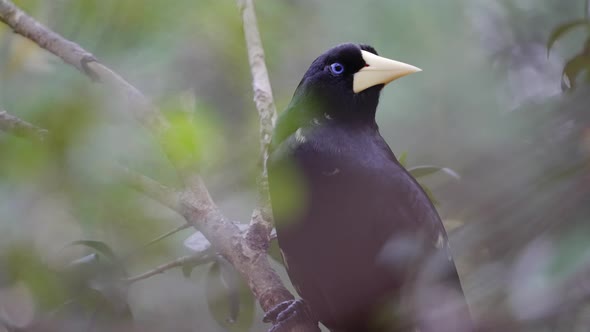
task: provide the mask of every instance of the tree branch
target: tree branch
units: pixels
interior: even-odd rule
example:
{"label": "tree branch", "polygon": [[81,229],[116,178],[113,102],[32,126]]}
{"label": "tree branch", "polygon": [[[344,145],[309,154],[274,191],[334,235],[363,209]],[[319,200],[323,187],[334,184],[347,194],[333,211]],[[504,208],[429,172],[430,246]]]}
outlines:
{"label": "tree branch", "polygon": [[236,0],[242,16],[244,33],[248,54],[249,62],[251,70],[254,101],[259,114],[260,130],[260,148],[259,163],[261,170],[259,181],[259,202],[258,207],[253,212],[251,220],[251,231],[248,232],[247,237],[255,242],[260,240],[268,242],[272,226],[272,212],[269,201],[268,180],[267,162],[272,135],[276,120],[277,114],[273,99],[272,91],[265,60],[264,52],[256,18],[254,4],[252,0]]}
{"label": "tree branch", "polygon": [[[260,126],[260,148],[259,163],[260,167],[258,207],[253,212],[249,228],[245,235],[246,240],[250,247],[266,253],[269,246],[272,228],[272,211],[269,192],[267,163],[272,136],[275,125],[277,114],[273,99],[272,91],[265,60],[264,52],[257,22],[253,0],[237,0],[237,4],[241,12],[244,32],[252,78],[252,83],[254,94],[254,101],[259,114]],[[280,330],[297,331],[319,331],[317,322],[312,321],[307,315],[298,317],[290,326],[285,326]],[[282,285],[275,285],[283,291],[283,295],[288,299],[294,298]],[[265,313],[273,307],[263,307]],[[265,254],[264,261],[268,264],[267,256]],[[269,276],[274,279],[277,275]]]}
{"label": "tree branch", "polygon": [[265,58],[255,13],[254,5],[252,0],[238,0],[238,5],[242,14],[243,25],[249,60],[253,82],[254,99],[260,118],[260,128],[261,148],[266,161],[266,159],[276,119],[276,109],[274,104],[271,86],[265,62]]}
{"label": "tree branch", "polygon": [[4,110],[0,110],[0,130],[7,132],[16,136],[27,138],[40,141],[45,141],[48,135],[48,131],[44,129],[35,126],[15,116],[11,115]]}
{"label": "tree branch", "polygon": [[[227,259],[243,276],[263,309],[267,311],[283,301],[294,299],[292,294],[285,288],[277,274],[271,267],[266,253],[270,231],[270,215],[268,206],[253,214],[252,230],[262,229],[263,236],[243,236],[237,226],[223,215],[212,199],[202,180],[197,174],[186,172],[181,167],[177,167],[181,173],[185,189],[179,195],[178,212],[194,227],[201,231],[217,251]],[[161,114],[142,93],[109,68],[99,63],[93,55],[72,42],[43,26],[7,0],[0,0],[0,20],[8,25],[16,32],[28,38],[73,66],[93,80],[107,84],[126,97],[133,107],[129,107],[138,121],[159,136],[171,127]],[[260,110],[266,110],[261,115],[264,127],[261,131],[262,137],[262,159],[266,160],[274,119],[274,107],[268,108],[273,103],[266,71],[264,71],[264,80],[255,79],[255,97]],[[252,1],[245,1],[241,7],[247,25],[255,24]],[[262,52],[254,52],[251,57],[252,63],[258,67],[263,60]],[[247,32],[248,37],[261,51],[259,35],[254,36]],[[254,78],[259,76],[259,69],[253,70]],[[291,331],[306,331],[306,329],[294,329]],[[247,26],[246,31],[256,31]],[[263,165],[263,176],[267,175]],[[251,235],[259,232],[247,232]]]}
{"label": "tree branch", "polygon": [[136,88],[125,80],[119,75],[99,62],[93,54],[87,51],[75,43],[64,38],[60,35],[49,29],[25,13],[10,1],[6,0],[0,0],[0,21],[11,27],[13,31],[31,40],[41,47],[62,59],[65,63],[71,65],[94,81],[102,82],[124,96],[134,107],[129,108],[140,122],[149,128],[162,130],[168,127],[166,119],[157,112],[148,99]]}

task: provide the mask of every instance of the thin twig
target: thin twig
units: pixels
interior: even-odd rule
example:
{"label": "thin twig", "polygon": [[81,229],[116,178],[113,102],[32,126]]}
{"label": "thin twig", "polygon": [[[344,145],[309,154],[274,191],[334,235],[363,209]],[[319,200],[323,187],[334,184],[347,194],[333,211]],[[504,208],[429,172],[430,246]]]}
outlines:
{"label": "thin twig", "polygon": [[154,244],[168,237],[191,227],[189,224],[183,224],[157,237],[153,239],[147,243],[142,246],[142,248],[144,248]]}
{"label": "thin twig", "polygon": [[0,130],[4,131],[13,135],[36,140],[41,141],[45,141],[48,135],[48,131],[31,124],[17,117],[10,114],[4,110],[0,110]]}
{"label": "thin twig", "polygon": [[183,256],[172,261],[161,265],[155,268],[138,275],[125,279],[125,282],[132,283],[149,278],[155,275],[160,274],[166,271],[174,268],[181,267],[187,264],[203,264],[214,259],[214,255],[213,255],[208,251],[204,252],[191,255]]}
{"label": "thin twig", "polygon": [[272,212],[269,199],[268,180],[267,162],[269,155],[269,149],[277,114],[273,99],[272,91],[267,69],[265,62],[264,52],[256,18],[254,4],[252,0],[237,0],[242,16],[244,32],[248,53],[249,62],[251,70],[253,91],[254,91],[254,101],[259,114],[260,124],[260,150],[259,161],[261,172],[259,178],[259,191],[258,206],[253,212],[251,220],[251,229],[245,234],[248,241],[253,243],[267,245],[270,240],[270,233],[272,229]]}
{"label": "thin twig", "polygon": [[271,142],[272,134],[276,120],[276,109],[274,104],[271,86],[265,62],[265,58],[255,13],[253,0],[238,0],[238,5],[241,11],[245,38],[248,51],[248,55],[251,71],[254,96],[254,101],[259,114],[260,126],[261,156],[264,162],[262,164],[263,172],[263,176],[266,176],[266,160],[268,156],[268,149]]}
{"label": "thin twig", "polygon": [[176,227],[173,229],[155,238],[135,249],[129,253],[125,256],[124,260],[128,260],[132,258],[143,251],[143,250],[152,245],[166,238],[186,229],[191,227],[191,225],[187,224],[183,224],[183,225]]}
{"label": "thin twig", "polygon": [[179,211],[179,195],[173,190],[146,176],[132,171],[125,167],[121,166],[114,167],[115,173],[119,175],[129,186],[145,194],[149,197],[166,206],[175,211]]}
{"label": "thin twig", "polygon": [[[236,0],[242,15],[243,26],[249,61],[251,70],[255,104],[258,111],[260,123],[260,149],[259,162],[261,170],[259,180],[258,207],[253,211],[249,228],[245,235],[248,247],[266,253],[269,246],[273,220],[269,194],[267,161],[269,157],[269,151],[277,114],[273,99],[272,91],[264,56],[264,52],[257,22],[253,0]],[[318,324],[307,317],[299,317],[291,326],[285,327],[281,330],[287,330],[291,332],[302,332],[319,331]],[[293,296],[287,292],[283,295],[292,300]],[[273,307],[263,307],[265,312]],[[264,259],[268,260],[265,254]]]}

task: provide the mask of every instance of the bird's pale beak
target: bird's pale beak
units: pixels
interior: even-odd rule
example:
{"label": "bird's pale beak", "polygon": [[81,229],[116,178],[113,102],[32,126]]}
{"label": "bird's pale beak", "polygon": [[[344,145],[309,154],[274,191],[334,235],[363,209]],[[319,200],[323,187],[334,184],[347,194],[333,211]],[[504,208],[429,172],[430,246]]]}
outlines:
{"label": "bird's pale beak", "polygon": [[422,70],[414,66],[401,62],[378,56],[372,53],[362,50],[361,49],[362,56],[366,64],[366,66],[354,74],[353,83],[353,92],[358,93],[366,89],[379,84],[385,84],[402,77]]}

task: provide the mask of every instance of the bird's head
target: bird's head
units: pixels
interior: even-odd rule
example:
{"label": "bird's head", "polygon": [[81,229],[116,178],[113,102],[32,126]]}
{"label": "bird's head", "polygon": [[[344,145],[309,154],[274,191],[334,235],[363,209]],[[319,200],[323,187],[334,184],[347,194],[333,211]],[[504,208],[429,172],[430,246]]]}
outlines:
{"label": "bird's head", "polygon": [[334,47],[315,59],[299,84],[292,101],[291,106],[303,106],[308,111],[321,112],[335,118],[359,115],[365,115],[373,118],[378,102],[380,92],[383,86],[399,78],[422,70],[414,66],[397,61],[378,56],[376,51],[372,46],[347,43]]}

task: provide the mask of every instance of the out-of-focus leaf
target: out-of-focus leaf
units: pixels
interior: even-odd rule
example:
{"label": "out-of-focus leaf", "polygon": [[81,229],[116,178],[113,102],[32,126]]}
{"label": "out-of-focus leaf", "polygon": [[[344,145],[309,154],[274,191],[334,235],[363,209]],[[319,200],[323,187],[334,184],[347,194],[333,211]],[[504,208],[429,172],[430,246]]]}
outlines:
{"label": "out-of-focus leaf", "polygon": [[193,270],[196,267],[204,264],[209,263],[215,259],[212,252],[208,252],[210,253],[203,254],[201,258],[197,260],[192,260],[183,264],[182,269],[183,276],[186,278],[190,278]]}
{"label": "out-of-focus leaf", "polygon": [[280,220],[286,223],[295,220],[301,213],[307,197],[307,189],[299,170],[291,164],[283,163],[280,167],[276,167],[273,172],[271,182],[275,183],[274,187],[278,188],[278,192],[273,197],[273,212],[276,220]]}
{"label": "out-of-focus leaf", "polygon": [[162,105],[162,108],[170,122],[171,128],[165,131],[161,138],[161,142],[165,146],[170,158],[181,165],[188,167],[201,166],[209,166],[213,164],[223,155],[224,145],[224,137],[220,122],[213,112],[203,105],[193,99],[189,100],[186,93],[171,99]]}
{"label": "out-of-focus leaf", "polygon": [[270,245],[268,251],[268,255],[277,262],[281,264],[282,265],[284,265],[283,257],[282,256],[279,245],[278,246],[278,241],[276,238],[272,239],[271,238]]}
{"label": "out-of-focus leaf", "polygon": [[23,69],[34,73],[46,73],[53,70],[53,66],[51,62],[51,55],[46,52],[36,44],[28,39],[17,35],[10,39],[10,52],[7,67],[7,75],[17,73]]}
{"label": "out-of-focus leaf", "polygon": [[10,287],[0,288],[0,326],[3,324],[16,328],[13,330],[18,331],[17,327],[24,327],[30,324],[34,319],[36,308],[32,292],[26,284],[21,281]]}
{"label": "out-of-focus leaf", "polygon": [[539,184],[539,190],[546,190],[548,186],[554,185],[558,182],[574,178],[574,177],[578,176],[584,172],[588,172],[590,165],[590,160],[583,160],[582,162],[571,164],[573,165],[566,165],[557,169],[549,171]]}
{"label": "out-of-focus leaf", "polygon": [[29,248],[23,247],[15,247],[0,252],[0,273],[2,276],[0,287],[7,287],[19,282],[24,282],[31,292],[39,309],[44,310],[48,309],[51,310],[68,299],[67,295],[58,274],[54,271]]}
{"label": "out-of-focus leaf", "polygon": [[78,241],[74,241],[69,244],[71,246],[76,245],[80,245],[88,247],[96,251],[112,261],[117,261],[117,258],[110,246],[105,243],[101,241],[89,240],[76,240]]}
{"label": "out-of-focus leaf", "polygon": [[227,321],[232,324],[235,324],[238,318],[240,311],[239,284],[239,277],[233,267],[225,260],[219,257],[218,261],[220,266],[221,278],[222,283],[224,284],[228,291],[228,295],[229,309]]}
{"label": "out-of-focus leaf", "polygon": [[559,26],[553,30],[549,38],[546,46],[548,55],[555,42],[565,34],[569,32],[578,27],[584,26],[590,29],[590,21],[587,19],[580,19],[578,20],[572,21]]}
{"label": "out-of-focus leaf", "polygon": [[197,231],[187,238],[184,242],[184,246],[191,250],[195,252],[202,252],[209,249],[211,246],[211,244],[206,238],[200,231]]}
{"label": "out-of-focus leaf", "polygon": [[14,181],[21,181],[25,180],[34,182],[51,166],[55,159],[55,155],[52,155],[52,149],[46,145],[39,144],[35,144],[17,137],[11,137],[7,139],[0,140],[0,150],[3,157],[0,166],[0,173],[5,181],[11,180]]}
{"label": "out-of-focus leaf", "polygon": [[588,231],[588,227],[579,227],[562,237],[557,243],[556,252],[549,268],[549,272],[553,278],[560,279],[570,276],[584,268],[588,268],[590,265],[590,236]]}
{"label": "out-of-focus leaf", "polygon": [[460,179],[460,175],[452,169],[448,168],[441,167],[428,165],[423,165],[419,166],[415,166],[408,169],[409,172],[416,178],[422,177],[436,173],[441,171],[454,178],[458,180]]}
{"label": "out-of-focus leaf", "polygon": [[255,300],[246,283],[240,277],[237,272],[228,262],[220,257],[216,262],[212,264],[208,272],[206,292],[209,309],[215,320],[229,331],[244,331],[249,329],[253,322],[255,310]]}
{"label": "out-of-focus leaf", "polygon": [[184,264],[181,269],[184,277],[188,279],[189,278],[191,277],[192,273],[193,270],[195,266],[191,264]]}
{"label": "out-of-focus leaf", "polygon": [[428,197],[434,205],[438,205],[439,203],[438,201],[435,197],[433,193],[429,187],[424,184],[420,183],[420,185],[423,189],[425,193],[426,193]]}
{"label": "out-of-focus leaf", "polygon": [[557,290],[556,285],[551,279],[548,273],[551,261],[555,254],[555,249],[553,245],[553,241],[549,238],[540,237],[533,241],[521,252],[512,269],[511,273],[509,295],[508,302],[514,314],[521,319],[538,319],[546,314],[560,303],[561,299]]}
{"label": "out-of-focus leaf", "polygon": [[[127,296],[128,284],[121,281],[127,276],[126,269],[122,262],[116,255],[109,245],[101,241],[87,240],[78,240],[68,245],[81,245],[96,251],[91,254],[71,262],[62,273],[64,283],[75,302],[78,306],[78,310],[87,310],[107,321],[111,319],[131,318],[131,312],[129,308]],[[107,259],[100,260],[100,255]]]}
{"label": "out-of-focus leaf", "polygon": [[398,162],[404,167],[408,166],[407,165],[407,155],[408,155],[407,151],[405,151],[401,153],[398,159]]}
{"label": "out-of-focus leaf", "polygon": [[93,253],[88,255],[70,262],[69,266],[81,266],[91,264],[98,262],[99,258],[99,256],[97,253]]}
{"label": "out-of-focus leaf", "polygon": [[223,282],[221,278],[220,264],[218,262],[214,262],[210,267],[207,277],[206,291],[208,307],[214,319],[222,326],[227,326],[231,323],[228,320],[228,314],[230,305],[228,300],[230,296],[228,287]]}
{"label": "out-of-focus leaf", "polygon": [[586,71],[586,73],[590,73],[590,55],[589,55],[583,53],[576,56],[567,62],[563,70],[562,81],[562,90],[575,89],[577,85],[577,79],[580,74]]}

